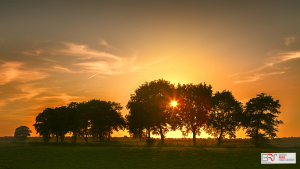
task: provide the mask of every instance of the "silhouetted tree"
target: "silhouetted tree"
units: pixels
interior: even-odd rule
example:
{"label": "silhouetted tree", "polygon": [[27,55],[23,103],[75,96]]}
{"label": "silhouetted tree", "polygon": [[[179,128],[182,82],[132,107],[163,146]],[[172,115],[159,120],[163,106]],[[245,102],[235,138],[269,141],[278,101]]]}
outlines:
{"label": "silhouetted tree", "polygon": [[221,92],[217,92],[214,96],[212,100],[213,106],[212,113],[210,114],[210,118],[207,124],[208,128],[208,133],[209,133],[215,136],[219,136],[218,138],[218,142],[221,143],[221,139],[227,135],[231,138],[235,138],[236,137],[235,132],[240,128],[241,120],[241,116],[243,112],[243,108],[242,103],[236,100],[230,91],[225,91]]}
{"label": "silhouetted tree", "polygon": [[26,126],[21,126],[17,128],[16,129],[14,135],[15,138],[20,141],[24,141],[26,140],[29,135],[30,137],[30,133],[32,133],[32,131]]}
{"label": "silhouetted tree", "polygon": [[77,135],[79,135],[80,129],[80,122],[81,118],[80,113],[78,109],[78,107],[79,103],[75,102],[70,102],[67,107],[68,109],[68,119],[70,126],[69,125],[70,129],[70,130],[72,133],[73,134],[71,142],[76,142],[77,140]]}
{"label": "silhouetted tree", "polygon": [[108,101],[107,104],[109,104],[110,108],[110,110],[106,112],[106,120],[105,120],[107,127],[107,129],[106,129],[109,135],[108,136],[108,141],[110,141],[111,135],[112,133],[113,135],[113,131],[119,131],[120,129],[123,130],[126,128],[126,123],[120,111],[124,108],[119,104],[121,103],[112,102]]}
{"label": "silhouetted tree", "polygon": [[72,142],[76,142],[77,138],[77,136],[82,137],[85,139],[86,143],[88,143],[88,137],[90,134],[90,124],[91,114],[88,107],[87,102],[82,102],[80,103],[76,102],[72,102],[68,104],[68,123],[71,131],[73,135],[72,138]]}
{"label": "silhouetted tree", "polygon": [[283,124],[283,122],[274,118],[279,117],[275,115],[281,113],[278,109],[282,106],[279,104],[279,100],[274,101],[274,99],[270,96],[269,96],[264,93],[260,93],[262,94],[258,94],[256,98],[253,98],[249,100],[246,104],[246,108],[244,112],[244,119],[243,124],[246,128],[246,131],[247,135],[251,137],[255,146],[258,147],[263,143],[263,140],[267,138],[267,137],[272,138],[276,137],[276,131],[278,131],[278,128],[277,128],[279,124]]}
{"label": "silhouetted tree", "polygon": [[162,79],[158,79],[160,80],[155,80],[148,83],[143,84],[136,90],[134,94],[132,94],[129,101],[127,105],[127,109],[129,109],[129,114],[130,115],[126,116],[128,123],[129,127],[129,131],[135,134],[141,134],[145,128],[148,132],[148,143],[150,140],[150,132],[152,131],[153,134],[161,134],[161,142],[164,143],[164,139],[165,135],[169,130],[168,125],[170,121],[171,116],[170,103],[173,97],[174,85],[170,84],[170,82]]}
{"label": "silhouetted tree", "polygon": [[62,143],[64,140],[64,138],[67,133],[71,130],[71,124],[70,126],[71,121],[69,121],[70,116],[68,111],[70,110],[65,106],[60,106],[62,107],[57,107],[54,109],[54,113],[52,117],[51,118],[52,124],[53,122],[52,129],[52,133],[56,133],[55,134],[58,140],[58,137],[60,137]]}
{"label": "silhouetted tree", "polygon": [[88,143],[88,136],[92,135],[91,134],[90,127],[91,129],[91,112],[90,114],[87,102],[82,102],[77,105],[77,109],[79,113],[78,125],[79,129],[78,134],[85,139],[86,143]]}
{"label": "silhouetted tree", "polygon": [[53,132],[52,133],[53,127],[53,115],[55,112],[55,110],[51,108],[46,108],[42,113],[38,113],[40,114],[36,117],[36,123],[32,126],[34,126],[37,133],[39,133],[40,136],[43,136],[43,141],[48,143],[51,137],[50,136]]}
{"label": "silhouetted tree", "polygon": [[[146,136],[146,134],[144,131],[144,124],[143,120],[145,120],[142,113],[139,113],[144,109],[138,104],[131,104],[130,112],[129,114],[125,116],[127,123],[126,127],[130,134],[132,136],[135,138],[139,137],[141,141],[142,137]],[[129,107],[126,108],[129,109]]]}
{"label": "silhouetted tree", "polygon": [[189,135],[187,134],[191,132],[193,135],[193,143],[196,144],[196,135],[200,136],[201,132],[201,128],[205,126],[209,118],[209,114],[211,110],[211,106],[212,88],[210,85],[208,87],[205,83],[203,84],[201,83],[197,85],[190,84],[182,85],[178,84],[177,89],[181,97],[181,102],[183,102],[180,107],[181,129],[182,132],[184,136]]}
{"label": "silhouetted tree", "polygon": [[56,109],[48,108],[47,108],[41,113],[36,117],[36,122],[34,125],[37,132],[38,133],[42,136],[43,136],[44,141],[47,142],[50,140],[50,136],[56,136],[56,140],[58,143],[58,138],[60,137],[62,143],[64,140],[65,134],[69,132],[71,130],[67,107],[63,106],[59,107],[54,108]]}
{"label": "silhouetted tree", "polygon": [[91,114],[91,128],[92,134],[100,139],[100,142],[104,140],[105,136],[106,137],[110,140],[110,136],[113,132],[113,130],[119,131],[117,130],[121,129],[124,129],[126,124],[124,119],[121,114],[122,106],[118,103],[107,101],[96,100],[92,100],[87,103],[88,105],[89,110]]}

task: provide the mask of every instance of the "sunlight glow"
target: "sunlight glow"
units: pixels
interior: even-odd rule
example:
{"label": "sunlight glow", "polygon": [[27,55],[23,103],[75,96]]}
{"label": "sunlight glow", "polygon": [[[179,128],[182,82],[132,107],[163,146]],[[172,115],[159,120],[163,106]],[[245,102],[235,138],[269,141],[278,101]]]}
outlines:
{"label": "sunlight glow", "polygon": [[177,101],[173,100],[173,102],[172,100],[170,104],[172,107],[176,107],[177,105]]}

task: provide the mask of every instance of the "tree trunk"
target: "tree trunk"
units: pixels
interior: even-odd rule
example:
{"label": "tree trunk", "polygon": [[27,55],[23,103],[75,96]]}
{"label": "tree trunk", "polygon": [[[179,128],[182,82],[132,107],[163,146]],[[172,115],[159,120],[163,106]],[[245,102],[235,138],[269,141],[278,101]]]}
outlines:
{"label": "tree trunk", "polygon": [[196,144],[196,131],[193,131],[193,142],[195,146]]}
{"label": "tree trunk", "polygon": [[56,135],[56,142],[58,142],[58,137],[59,137],[57,132]]}
{"label": "tree trunk", "polygon": [[86,142],[87,143],[88,143],[88,139],[87,136],[89,135],[86,134],[84,138]]}
{"label": "tree trunk", "polygon": [[139,137],[141,142],[142,138],[142,134],[144,133],[140,132]]}
{"label": "tree trunk", "polygon": [[161,143],[164,144],[164,135],[162,131],[162,127],[160,125],[160,131],[161,139]]}
{"label": "tree trunk", "polygon": [[257,127],[259,127],[257,123],[256,133],[255,144],[256,147],[259,147],[259,142],[258,144],[259,140],[259,133],[258,132],[259,128]]}
{"label": "tree trunk", "polygon": [[109,131],[108,141],[110,141],[111,132],[110,131],[111,131],[111,127],[109,127]]}
{"label": "tree trunk", "polygon": [[218,143],[221,143],[221,141],[223,133],[223,125],[221,128],[221,132],[219,138],[218,139]]}
{"label": "tree trunk", "polygon": [[77,136],[76,138],[77,134],[76,131],[73,131],[73,135],[74,139],[73,141],[76,142],[77,140]]}
{"label": "tree trunk", "polygon": [[87,128],[85,128],[85,134],[86,132],[85,139],[86,143],[88,143],[88,139],[87,136],[88,136],[87,132]]}
{"label": "tree trunk", "polygon": [[150,128],[148,128],[148,142],[150,142]]}
{"label": "tree trunk", "polygon": [[100,140],[100,144],[104,139],[103,138],[103,132],[100,132],[99,136]]}
{"label": "tree trunk", "polygon": [[61,142],[65,141],[64,140],[64,136],[65,135],[61,134]]}

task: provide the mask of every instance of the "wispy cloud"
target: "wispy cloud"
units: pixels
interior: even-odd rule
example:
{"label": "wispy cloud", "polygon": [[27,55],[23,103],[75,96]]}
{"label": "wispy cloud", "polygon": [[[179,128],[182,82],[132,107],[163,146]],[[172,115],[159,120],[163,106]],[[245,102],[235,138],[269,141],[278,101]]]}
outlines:
{"label": "wispy cloud", "polygon": [[53,66],[54,70],[56,70],[70,73],[82,73],[82,71],[74,71],[69,69],[65,67],[57,66]]}
{"label": "wispy cloud", "polygon": [[[96,50],[91,50],[88,46],[84,45],[79,45],[72,43],[61,42],[64,44],[69,48],[61,51],[63,53],[69,55],[75,56],[80,59],[83,60],[78,63],[73,64],[81,67],[81,70],[90,73],[95,73],[87,78],[89,79],[92,78],[100,74],[105,75],[112,75],[121,74],[138,70],[151,65],[156,64],[165,60],[168,57],[162,58],[160,59],[149,63],[137,65],[134,63],[137,57],[137,55],[135,55],[131,57],[122,57],[108,53]],[[106,41],[102,41],[102,44],[107,45]],[[84,60],[89,60],[87,59],[93,59],[93,61],[86,61]],[[67,71],[67,70],[66,68],[65,71]]]}
{"label": "wispy cloud", "polygon": [[[253,82],[262,79],[267,76],[273,75],[277,75],[282,74],[287,72],[283,70],[289,69],[287,68],[276,68],[276,65],[293,59],[297,59],[300,58],[300,52],[298,51],[294,52],[284,52],[276,54],[279,56],[275,57],[268,58],[264,65],[255,69],[244,72],[237,73],[227,76],[230,77],[235,77],[239,80],[234,81],[234,83],[240,83]],[[271,73],[270,71],[271,69]]]}
{"label": "wispy cloud", "polygon": [[19,87],[21,93],[15,94],[17,95],[11,95],[13,96],[7,99],[10,101],[14,101],[22,99],[24,99],[28,100],[33,98],[47,91],[47,88],[44,88],[36,87],[36,84],[32,83],[33,84],[24,84]]}
{"label": "wispy cloud", "polygon": [[65,104],[61,104],[63,105],[66,104],[65,105],[71,102],[76,101],[80,101],[84,98],[80,96],[72,96],[65,93],[61,93],[63,94],[56,94],[48,96],[45,96],[36,98],[34,99],[39,101],[52,100],[58,100],[58,102],[61,101],[65,102],[63,103]]}
{"label": "wispy cloud", "polygon": [[120,58],[119,57],[112,54],[96,50],[89,49],[87,45],[79,45],[74,43],[64,42],[60,42],[63,44],[69,48],[67,49],[63,49],[59,51],[62,53],[68,55],[77,56],[78,59],[93,59],[91,58],[98,59],[109,59],[120,60]]}
{"label": "wispy cloud", "polygon": [[291,36],[284,38],[285,45],[288,46],[289,46],[294,42],[295,38],[294,36]]}
{"label": "wispy cloud", "polygon": [[[107,75],[116,75],[135,71],[149,67],[153,65],[164,61],[170,57],[159,58],[161,59],[151,61],[147,63],[141,63],[137,64],[136,61],[139,55],[135,54],[130,56],[126,55],[122,56],[114,54],[116,51],[109,52],[105,52],[101,50],[91,49],[89,46],[85,45],[68,42],[60,42],[55,47],[43,49],[35,49],[28,51],[24,51],[23,54],[26,55],[34,56],[39,59],[46,60],[48,65],[53,65],[49,68],[50,67],[42,68],[50,72],[57,71],[69,73],[83,73],[88,74],[88,79],[92,78],[96,76]],[[120,51],[116,48],[108,44],[105,40],[101,40],[99,44],[108,48],[114,49]],[[64,57],[64,56],[69,56],[67,61]],[[52,59],[55,55],[56,57]]]}
{"label": "wispy cloud", "polygon": [[279,56],[275,57],[269,58],[267,62],[266,62],[264,66],[260,67],[260,69],[267,68],[265,67],[270,67],[276,64],[294,59],[300,58],[300,51],[295,51],[297,52],[283,52],[276,54]]}
{"label": "wispy cloud", "polygon": [[41,72],[37,70],[26,68],[24,63],[20,62],[3,62],[0,66],[0,85],[3,85],[8,83],[12,81],[26,82],[43,79],[47,77],[48,75],[47,73]]}
{"label": "wispy cloud", "polygon": [[286,72],[283,71],[281,72],[276,72],[268,73],[256,74],[252,76],[248,77],[247,76],[245,80],[234,81],[236,82],[233,83],[238,83],[253,82],[258,80],[261,79],[266,76],[278,74],[282,74]]}
{"label": "wispy cloud", "polygon": [[119,51],[120,51],[120,50],[110,45],[103,39],[101,39],[99,43],[99,44],[108,48],[113,49]]}

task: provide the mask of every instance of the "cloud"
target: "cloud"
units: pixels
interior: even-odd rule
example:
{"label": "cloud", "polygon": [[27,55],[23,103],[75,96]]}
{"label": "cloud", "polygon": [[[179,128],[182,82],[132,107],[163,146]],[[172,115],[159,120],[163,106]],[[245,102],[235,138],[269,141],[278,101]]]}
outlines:
{"label": "cloud", "polygon": [[112,54],[100,51],[89,49],[87,45],[78,45],[74,43],[64,42],[60,42],[69,48],[67,49],[63,49],[59,51],[62,53],[68,55],[77,56],[79,60],[80,59],[93,59],[91,58],[98,59],[107,59],[120,60],[120,57],[116,56]]}
{"label": "cloud", "polygon": [[295,37],[294,36],[291,36],[284,38],[284,41],[286,46],[290,46],[292,42],[293,43],[295,39]]}
{"label": "cloud", "polygon": [[37,115],[38,112],[40,112],[47,107],[53,107],[66,105],[72,101],[81,101],[85,99],[85,97],[79,96],[72,94],[66,93],[69,92],[59,86],[61,85],[54,81],[48,81],[47,83],[54,84],[54,86],[44,85],[45,83],[26,83],[22,84],[18,83],[14,83],[4,86],[0,86],[3,92],[0,96],[4,98],[0,103],[0,107],[2,112],[11,112],[15,114],[18,113],[23,115],[26,114],[33,114]]}
{"label": "cloud", "polygon": [[140,66],[135,65],[134,66],[132,61],[129,57],[129,59],[124,58],[120,58],[120,60],[116,61],[103,61],[85,62],[74,64],[82,67],[82,69],[88,72],[96,72],[97,74],[110,75],[114,75],[121,74],[134,71],[141,68]]}
{"label": "cloud", "polygon": [[263,65],[265,66],[263,66],[258,69],[261,69],[274,66],[275,64],[279,64],[279,63],[288,61],[294,59],[300,58],[300,51],[297,51],[293,52],[283,52],[276,54],[279,56],[275,57],[269,58],[267,62]]}
{"label": "cloud", "polygon": [[39,101],[52,100],[58,100],[59,103],[61,99],[63,102],[64,100],[64,104],[60,104],[62,105],[60,106],[65,105],[71,102],[76,101],[74,102],[79,101],[81,101],[83,97],[77,96],[71,96],[65,93],[60,94],[56,93],[56,94],[48,96],[45,96],[36,98],[34,99]]}
{"label": "cloud", "polygon": [[[161,62],[168,58],[168,57],[161,58],[157,60],[151,61],[147,63],[136,64],[137,55],[129,56],[120,56],[112,53],[115,52],[104,52],[100,50],[91,49],[86,45],[79,44],[68,42],[59,42],[60,45],[55,45],[56,47],[41,49],[34,49],[30,51],[24,51],[22,54],[36,57],[37,59],[41,59],[47,61],[47,66],[51,65],[51,67],[43,67],[42,69],[50,72],[57,71],[69,73],[82,73],[89,74],[88,79],[101,75],[116,75],[125,73],[132,72],[145,68]],[[101,40],[99,44],[103,46],[119,50],[112,46],[107,44],[106,40]],[[64,56],[71,56],[69,57],[62,57]]]}
{"label": "cloud", "polygon": [[285,53],[284,57],[283,55],[281,61],[281,62],[286,61],[293,59],[295,59],[300,58],[300,52],[288,52],[290,53]]}
{"label": "cloud", "polygon": [[84,68],[85,69],[90,71],[91,72],[98,72],[88,78],[89,79],[95,76],[100,74],[105,75],[114,75],[127,73],[136,71],[153,65],[161,62],[165,60],[170,57],[168,57],[162,58],[158,60],[148,63],[145,64],[135,65],[133,63],[135,59],[135,57],[128,59],[123,59],[119,62],[112,63],[104,62],[91,62],[79,63],[75,65],[83,66]]}
{"label": "cloud", "polygon": [[281,72],[273,72],[269,73],[255,74],[255,75],[250,77],[246,77],[246,79],[244,80],[235,81],[234,83],[238,83],[253,82],[259,80],[259,79],[263,79],[263,77],[271,75],[280,74],[286,73],[283,71]]}
{"label": "cloud", "polygon": [[24,63],[16,62],[5,62],[5,63],[1,65],[0,70],[0,85],[6,84],[7,83],[17,78],[19,73],[19,69],[23,64]]}
{"label": "cloud", "polygon": [[34,70],[27,68],[24,66],[25,64],[21,62],[4,62],[4,63],[0,65],[0,85],[3,85],[8,83],[12,81],[26,82],[43,79],[47,77],[48,75],[48,74],[41,72],[37,70]]}
{"label": "cloud", "polygon": [[103,39],[101,39],[99,43],[99,44],[108,48],[113,49],[119,51],[120,51],[120,50],[110,45]]}
{"label": "cloud", "polygon": [[[276,57],[272,57],[268,59],[267,60],[264,65],[255,69],[244,72],[239,73],[235,73],[227,77],[235,77],[239,80],[234,81],[234,83],[240,83],[253,82],[258,80],[263,79],[263,77],[271,75],[282,74],[286,72],[282,70],[285,70],[289,68],[277,68],[276,65],[280,64],[280,63],[289,61],[291,60],[300,58],[300,51],[296,51],[294,52],[285,52],[277,53],[278,56]],[[274,71],[275,68],[278,71]]]}
{"label": "cloud", "polygon": [[[148,63],[144,64],[136,65],[134,63],[137,57],[137,55],[128,58],[115,55],[109,53],[91,49],[86,45],[80,45],[72,43],[67,42],[63,42],[61,43],[65,45],[69,48],[60,51],[64,54],[65,54],[74,56],[81,60],[83,60],[78,63],[73,64],[76,66],[80,66],[81,68],[81,72],[93,73],[93,75],[88,77],[88,79],[95,77],[95,76],[100,74],[105,75],[114,75],[126,73],[135,71],[151,65],[156,64],[163,61],[169,57],[162,58],[158,60]],[[72,72],[71,70],[64,68],[59,68],[66,71]],[[107,44],[104,40],[100,43],[107,46]],[[94,61],[84,61],[86,60],[90,60],[92,59]]]}
{"label": "cloud", "polygon": [[36,87],[37,84],[24,84],[19,87],[21,91],[20,92],[22,93],[18,93],[16,96],[14,95],[13,94],[11,98],[8,98],[9,101],[15,101],[17,100],[24,99],[28,100],[33,98],[41,94],[42,93],[47,91],[47,88],[44,88]]}
{"label": "cloud", "polygon": [[71,73],[82,73],[82,71],[74,71],[64,67],[58,66],[53,66],[54,69],[60,71]]}

